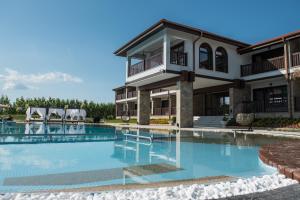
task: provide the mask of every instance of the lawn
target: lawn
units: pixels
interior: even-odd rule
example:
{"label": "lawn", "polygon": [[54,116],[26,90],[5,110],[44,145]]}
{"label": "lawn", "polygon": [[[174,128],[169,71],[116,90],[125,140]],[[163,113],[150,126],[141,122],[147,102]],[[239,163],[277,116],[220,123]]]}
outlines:
{"label": "lawn", "polygon": [[5,114],[0,114],[0,118],[6,118],[10,116],[12,116],[14,121],[23,122],[25,121],[26,115],[22,114],[15,114],[11,115]]}
{"label": "lawn", "polygon": [[[109,120],[105,120],[105,123],[123,123],[125,122],[121,119],[113,119]],[[130,121],[128,123],[136,124],[137,122],[137,120],[135,119],[130,119]]]}

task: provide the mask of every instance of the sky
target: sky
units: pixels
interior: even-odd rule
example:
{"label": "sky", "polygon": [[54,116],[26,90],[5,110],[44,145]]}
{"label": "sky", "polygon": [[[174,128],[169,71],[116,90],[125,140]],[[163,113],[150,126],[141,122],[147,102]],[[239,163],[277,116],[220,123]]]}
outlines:
{"label": "sky", "polygon": [[125,80],[125,58],[115,56],[113,52],[145,29],[163,18],[199,28],[251,44],[300,29],[300,14],[299,10],[300,0],[253,0],[249,1],[233,0],[118,0],[0,0],[0,95],[7,95],[13,100],[18,97],[40,97],[71,98],[92,100],[96,102],[114,102],[113,88],[123,85]]}

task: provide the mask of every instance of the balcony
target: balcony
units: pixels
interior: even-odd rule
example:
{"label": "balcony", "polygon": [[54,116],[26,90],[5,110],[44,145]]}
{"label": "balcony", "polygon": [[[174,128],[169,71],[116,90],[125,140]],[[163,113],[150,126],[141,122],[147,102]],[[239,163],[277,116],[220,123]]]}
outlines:
{"label": "balcony", "polygon": [[[164,116],[169,115],[169,109],[168,107],[164,107],[162,108],[154,108],[153,115]],[[172,107],[171,110],[171,115],[175,115],[176,113],[176,107]]]}
{"label": "balcony", "polygon": [[[278,56],[280,57],[276,57],[266,60],[265,60],[261,63],[255,63],[243,65],[241,65],[241,76],[247,76],[262,73],[276,70],[283,69],[284,69],[284,56]],[[300,52],[294,52],[296,53],[292,53],[291,58],[292,63],[290,64],[293,66],[299,66],[300,64]]]}
{"label": "balcony", "polygon": [[163,59],[162,52],[161,52],[146,59],[142,61],[132,65],[128,68],[128,77],[145,71],[150,69],[154,68],[163,64]]}
{"label": "balcony", "polygon": [[137,116],[137,110],[129,110],[129,115],[132,116]]}
{"label": "balcony", "polygon": [[243,65],[241,65],[241,76],[247,76],[262,73],[276,70],[285,68],[284,67],[284,56],[279,56],[281,57],[277,57],[262,61],[261,63],[255,63]]}
{"label": "balcony", "polygon": [[122,94],[117,94],[116,96],[116,100],[121,100],[126,98],[126,94],[124,93]]}
{"label": "balcony", "polygon": [[173,64],[179,65],[182,66],[187,66],[188,63],[187,62],[188,54],[187,53],[179,52],[173,52],[171,51],[170,59],[170,63]]}
{"label": "balcony", "polygon": [[129,91],[127,94],[127,98],[132,98],[137,96],[137,92],[135,91]]}

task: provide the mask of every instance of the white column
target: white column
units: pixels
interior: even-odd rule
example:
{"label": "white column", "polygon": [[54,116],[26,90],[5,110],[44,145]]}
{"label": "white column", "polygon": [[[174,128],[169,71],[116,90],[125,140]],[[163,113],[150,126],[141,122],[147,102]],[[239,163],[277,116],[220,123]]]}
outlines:
{"label": "white column", "polygon": [[131,57],[127,56],[126,67],[126,77],[125,77],[127,81],[128,74],[129,72],[129,70],[128,70],[131,65]]}
{"label": "white column", "polygon": [[180,139],[181,140],[180,136],[180,132],[179,130],[176,134],[176,167],[179,168],[181,167],[181,150],[180,145],[181,145],[180,141],[181,143]]}
{"label": "white column", "polygon": [[185,53],[187,53],[187,66],[190,67],[191,70],[193,67],[193,42],[190,40],[185,40],[184,43],[185,46],[184,47]]}
{"label": "white column", "polygon": [[170,62],[170,38],[167,33],[165,33],[163,39],[163,63],[165,67],[166,69],[167,67],[167,66]]}

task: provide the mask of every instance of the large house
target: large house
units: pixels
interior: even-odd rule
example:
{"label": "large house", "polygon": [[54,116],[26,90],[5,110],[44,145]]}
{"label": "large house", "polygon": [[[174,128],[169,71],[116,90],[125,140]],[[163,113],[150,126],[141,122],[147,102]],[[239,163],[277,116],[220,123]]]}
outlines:
{"label": "large house", "polygon": [[159,118],[175,116],[178,127],[191,127],[199,117],[228,115],[233,117],[238,113],[250,108],[259,117],[300,117],[300,80],[298,80],[300,67],[300,31],[294,32],[252,45],[192,27],[162,19],[158,22],[134,38],[114,52],[117,56],[126,57],[126,78],[125,85],[114,89],[116,96],[116,116],[119,117],[125,113],[137,118],[138,123],[143,125],[149,124],[150,118]]}

